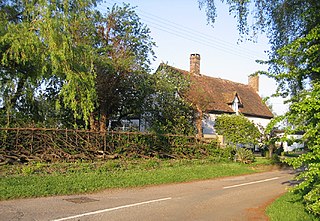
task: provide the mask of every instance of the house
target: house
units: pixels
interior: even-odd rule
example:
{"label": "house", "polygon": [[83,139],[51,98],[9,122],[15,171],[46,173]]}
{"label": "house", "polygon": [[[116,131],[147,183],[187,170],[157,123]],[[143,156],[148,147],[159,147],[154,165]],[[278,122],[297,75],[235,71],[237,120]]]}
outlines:
{"label": "house", "polygon": [[217,116],[223,114],[242,114],[245,116],[255,124],[265,128],[273,117],[272,113],[259,95],[259,76],[257,75],[249,76],[248,84],[242,84],[218,78],[202,75],[200,71],[200,54],[190,54],[190,70],[188,71],[183,70],[173,67],[169,67],[189,78],[191,83],[189,91],[184,94],[183,96],[196,107],[199,116],[201,116],[202,137],[209,137],[215,135],[214,123]]}
{"label": "house", "polygon": [[[277,137],[284,140],[285,141],[280,141],[276,142],[276,147],[278,148],[282,147],[285,152],[293,151],[297,150],[301,150],[305,148],[304,142],[300,142],[303,138],[304,132],[302,131],[296,132],[292,134],[286,134],[284,130],[277,130],[275,131],[274,131]],[[283,139],[284,138],[286,139]]]}

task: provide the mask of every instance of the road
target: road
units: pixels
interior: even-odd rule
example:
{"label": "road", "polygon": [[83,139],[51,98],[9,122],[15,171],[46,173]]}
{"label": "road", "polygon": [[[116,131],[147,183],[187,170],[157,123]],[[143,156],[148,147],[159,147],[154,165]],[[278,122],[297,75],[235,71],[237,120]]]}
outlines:
{"label": "road", "polygon": [[256,174],[239,176],[177,184],[173,184],[126,189],[108,190],[93,194],[47,197],[43,198],[12,200],[0,202],[0,220],[6,221],[13,220],[43,220],[56,221],[69,220],[67,221],[83,220],[134,221],[177,220],[190,221],[199,220],[203,221],[208,220],[212,221],[217,220],[221,221],[262,220],[267,220],[263,214],[263,210],[265,206],[281,194],[285,192],[287,187],[290,185],[293,174],[290,170],[279,170]]}

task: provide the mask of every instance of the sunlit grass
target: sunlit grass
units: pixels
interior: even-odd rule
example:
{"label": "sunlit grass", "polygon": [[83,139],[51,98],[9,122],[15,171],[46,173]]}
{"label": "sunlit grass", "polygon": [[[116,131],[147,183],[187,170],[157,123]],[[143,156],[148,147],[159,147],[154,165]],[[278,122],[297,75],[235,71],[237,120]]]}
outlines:
{"label": "sunlit grass", "polygon": [[104,162],[85,162],[67,163],[45,164],[37,163],[29,165],[17,166],[7,166],[1,168],[0,191],[0,200],[8,199],[56,195],[72,194],[96,191],[109,188],[135,187],[140,186],[182,182],[207,179],[220,177],[254,173],[262,170],[254,167],[259,164],[251,165],[246,165],[238,163],[228,162],[217,162],[213,160],[166,160],[152,159],[144,160],[112,160]]}
{"label": "sunlit grass", "polygon": [[270,219],[270,221],[313,221],[320,220],[320,217],[316,217],[306,212],[300,196],[290,192],[288,192],[279,198],[267,208],[266,212]]}

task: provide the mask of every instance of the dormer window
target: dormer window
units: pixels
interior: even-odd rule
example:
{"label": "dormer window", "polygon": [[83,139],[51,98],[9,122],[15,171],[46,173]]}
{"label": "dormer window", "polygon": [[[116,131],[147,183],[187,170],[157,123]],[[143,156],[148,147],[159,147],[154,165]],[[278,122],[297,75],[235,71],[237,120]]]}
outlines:
{"label": "dormer window", "polygon": [[232,104],[232,108],[234,112],[238,115],[239,113],[239,107],[240,101],[238,97],[239,96],[235,96],[233,101]]}
{"label": "dormer window", "polygon": [[224,95],[226,96],[224,97],[229,96],[229,100],[228,104],[231,109],[238,115],[240,111],[239,112],[239,108],[242,108],[243,106],[241,99],[237,92],[233,92],[232,94],[226,95]]}

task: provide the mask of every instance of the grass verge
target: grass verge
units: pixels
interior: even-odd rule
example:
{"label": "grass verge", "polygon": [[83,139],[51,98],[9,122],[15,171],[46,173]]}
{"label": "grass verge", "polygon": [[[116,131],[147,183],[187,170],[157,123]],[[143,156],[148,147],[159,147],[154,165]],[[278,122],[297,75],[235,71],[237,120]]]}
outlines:
{"label": "grass verge", "polygon": [[301,201],[301,196],[298,195],[291,192],[288,192],[277,199],[269,206],[267,207],[266,212],[270,219],[270,221],[315,221],[320,219],[316,217],[306,211],[305,212],[304,206]]}
{"label": "grass verge", "polygon": [[262,160],[263,167],[259,167],[259,161],[253,165],[248,165],[229,162],[217,162],[211,159],[203,160],[164,160],[154,159],[142,160],[127,161],[121,160],[115,160],[96,162],[86,162],[66,163],[48,164],[38,163],[26,165],[14,166],[6,166],[0,168],[0,200],[55,195],[74,194],[78,193],[91,192],[109,188],[135,187],[139,186],[172,183],[199,180],[244,174],[248,174],[266,170],[266,162]]}

